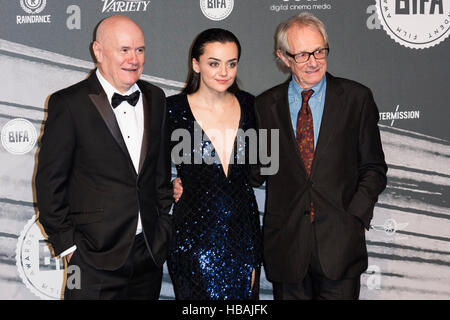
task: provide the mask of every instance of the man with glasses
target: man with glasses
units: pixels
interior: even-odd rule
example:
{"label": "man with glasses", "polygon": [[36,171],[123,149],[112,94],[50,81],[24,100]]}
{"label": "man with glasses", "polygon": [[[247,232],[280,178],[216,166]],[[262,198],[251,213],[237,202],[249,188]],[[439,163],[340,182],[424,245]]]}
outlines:
{"label": "man with glasses", "polygon": [[385,189],[387,168],[384,158],[378,126],[378,111],[370,89],[354,81],[335,77],[327,72],[328,38],[323,23],[310,13],[302,13],[281,24],[276,33],[277,48],[276,53],[283,65],[290,69],[292,77],[289,81],[270,89],[257,97],[255,106],[260,129],[279,130],[279,146],[280,163],[279,170],[275,175],[262,176],[255,172],[255,185],[266,180],[266,204],[264,220],[264,255],[266,276],[273,284],[275,299],[359,299],[360,277],[369,265],[365,240],[365,229],[369,229],[374,207],[380,193]]}

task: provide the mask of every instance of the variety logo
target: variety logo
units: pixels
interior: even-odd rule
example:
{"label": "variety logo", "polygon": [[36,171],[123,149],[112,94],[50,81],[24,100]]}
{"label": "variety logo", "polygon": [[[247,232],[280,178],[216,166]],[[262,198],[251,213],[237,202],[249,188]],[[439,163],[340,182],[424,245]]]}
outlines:
{"label": "variety logo", "polygon": [[108,12],[106,13],[113,12],[132,12],[147,11],[148,8],[151,2],[152,1],[130,0],[102,0],[103,4],[103,8],[102,11],[103,13]]}
{"label": "variety logo", "polygon": [[61,299],[64,279],[64,265],[61,259],[52,257],[47,241],[45,240],[40,228],[37,224],[34,216],[25,226],[19,237],[16,250],[16,264],[20,277],[30,291],[42,299],[51,300]]}
{"label": "variety logo", "polygon": [[200,6],[201,10],[206,17],[211,20],[217,21],[222,20],[228,17],[231,13],[233,9],[234,5],[234,0],[200,0]]}
{"label": "variety logo", "polygon": [[51,15],[37,15],[42,12],[46,6],[46,0],[20,0],[20,6],[25,12],[29,14],[28,16],[19,16],[21,15],[16,16],[16,24],[23,24],[44,23],[51,23]]}
{"label": "variety logo", "polygon": [[450,1],[445,0],[376,0],[377,13],[380,21],[387,34],[396,42],[406,47],[417,49],[422,49],[434,46],[445,40],[448,36],[450,32]]}
{"label": "variety logo", "polygon": [[22,155],[27,153],[33,149],[36,143],[37,139],[37,132],[33,124],[29,121],[21,118],[17,118],[7,122],[2,129],[1,134],[1,141],[3,146],[9,153],[17,155]]}

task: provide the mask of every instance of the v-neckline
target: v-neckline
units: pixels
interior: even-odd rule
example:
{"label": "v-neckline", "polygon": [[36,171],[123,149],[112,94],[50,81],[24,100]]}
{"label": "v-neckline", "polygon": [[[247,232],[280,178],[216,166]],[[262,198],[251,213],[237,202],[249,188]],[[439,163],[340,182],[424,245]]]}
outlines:
{"label": "v-neckline", "polygon": [[[206,137],[211,144],[215,153],[216,154],[220,164],[221,170],[220,170],[227,180],[230,176],[231,162],[231,158],[235,156],[234,148],[235,149],[236,148],[236,144],[237,136],[239,129],[241,129],[243,117],[243,109],[240,101],[236,94],[233,94],[236,99],[237,99],[239,108],[240,110],[240,116],[237,129],[234,138],[233,146],[232,147],[230,157],[227,168],[227,174],[225,174],[224,168],[221,157],[217,153],[216,147],[215,146],[213,142],[207,134],[206,132],[197,120],[191,108],[191,106],[189,102],[187,94],[184,94],[188,111],[190,114],[192,118],[198,125],[202,131],[203,136]],[[203,138],[202,136],[202,140],[203,142]]]}

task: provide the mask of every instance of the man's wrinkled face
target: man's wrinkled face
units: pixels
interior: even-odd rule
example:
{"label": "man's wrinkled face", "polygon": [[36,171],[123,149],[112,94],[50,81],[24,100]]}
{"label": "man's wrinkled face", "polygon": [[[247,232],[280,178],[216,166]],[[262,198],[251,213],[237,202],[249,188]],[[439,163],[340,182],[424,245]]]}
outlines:
{"label": "man's wrinkled face", "polygon": [[[295,79],[302,89],[308,89],[313,87],[320,82],[325,75],[327,68],[327,63],[326,59],[316,59],[312,54],[309,59],[309,60],[303,63],[296,63],[293,58],[285,56],[279,49],[277,55],[291,71]],[[292,25],[288,31],[287,36],[287,40],[289,47],[289,52],[294,55],[303,52],[312,52],[318,49],[325,48],[326,44],[322,34],[317,29],[307,26]]]}
{"label": "man's wrinkled face", "polygon": [[143,71],[145,62],[145,41],[143,32],[138,26],[131,21],[122,21],[105,27],[100,38],[94,42],[93,48],[97,59],[99,70],[104,78],[121,93],[125,93],[140,77]]}

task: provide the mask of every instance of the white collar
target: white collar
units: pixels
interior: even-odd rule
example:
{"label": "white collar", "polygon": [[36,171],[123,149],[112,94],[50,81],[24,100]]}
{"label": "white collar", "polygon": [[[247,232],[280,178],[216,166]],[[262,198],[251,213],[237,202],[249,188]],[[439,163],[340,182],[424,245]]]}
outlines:
{"label": "white collar", "polygon": [[[114,93],[122,94],[112,86],[102,75],[98,69],[96,71],[96,75],[108,98],[108,101],[111,102],[112,97]],[[142,93],[138,85],[136,83],[123,95],[128,95],[136,91],[137,90],[141,92]]]}

